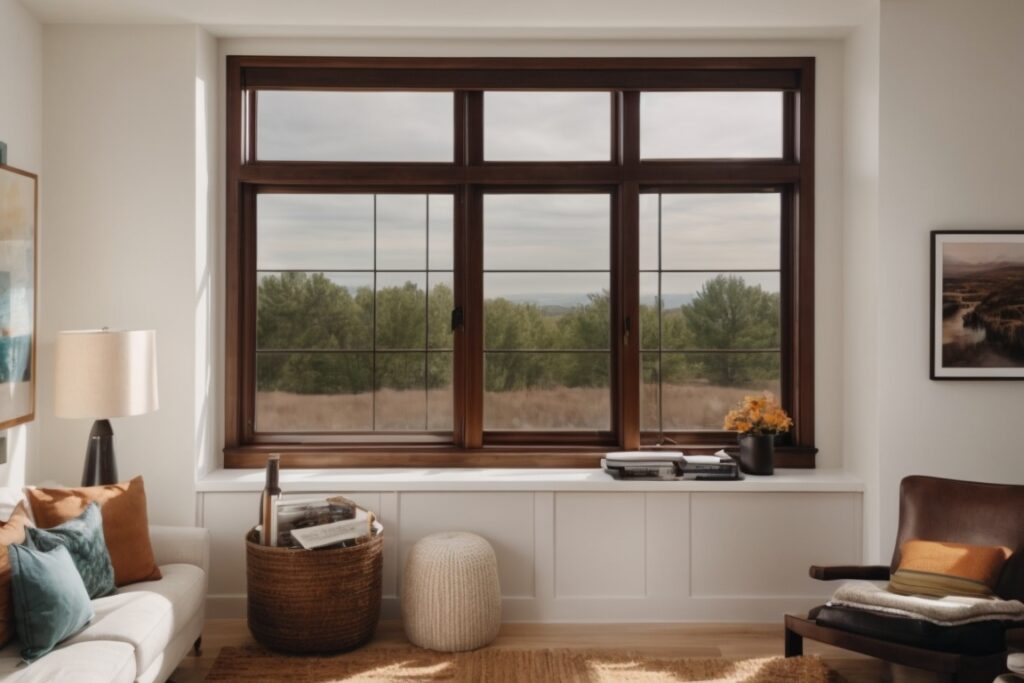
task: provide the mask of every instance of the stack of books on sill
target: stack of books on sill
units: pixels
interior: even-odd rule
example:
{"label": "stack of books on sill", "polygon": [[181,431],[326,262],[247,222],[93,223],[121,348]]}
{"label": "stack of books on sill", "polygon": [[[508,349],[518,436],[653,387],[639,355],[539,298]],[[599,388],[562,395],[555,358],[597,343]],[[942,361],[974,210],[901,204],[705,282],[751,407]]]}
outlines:
{"label": "stack of books on sill", "polygon": [[613,477],[622,480],[663,480],[667,481],[690,480],[738,480],[743,478],[736,460],[725,451],[721,450],[712,455],[689,455],[679,452],[644,451],[608,453],[602,461],[602,469]]}

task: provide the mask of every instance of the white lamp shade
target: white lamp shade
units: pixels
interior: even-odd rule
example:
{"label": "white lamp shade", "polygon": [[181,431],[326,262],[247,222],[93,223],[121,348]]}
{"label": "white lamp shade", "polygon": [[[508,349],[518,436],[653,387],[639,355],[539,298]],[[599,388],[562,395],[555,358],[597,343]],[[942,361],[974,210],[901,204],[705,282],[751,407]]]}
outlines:
{"label": "white lamp shade", "polygon": [[58,417],[102,419],[138,415],[154,411],[158,409],[156,346],[155,330],[124,331],[104,330],[60,331],[57,337],[55,367],[55,413]]}

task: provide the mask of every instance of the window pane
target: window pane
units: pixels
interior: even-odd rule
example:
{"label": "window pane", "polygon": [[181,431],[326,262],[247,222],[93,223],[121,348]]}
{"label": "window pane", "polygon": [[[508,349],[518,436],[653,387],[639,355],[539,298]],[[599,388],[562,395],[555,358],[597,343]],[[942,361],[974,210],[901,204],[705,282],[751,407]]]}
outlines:
{"label": "window pane", "polygon": [[426,350],[426,273],[377,273],[376,335],[376,348],[395,350]]}
{"label": "window pane", "polygon": [[641,157],[647,159],[714,158],[778,158],[782,157],[783,113],[783,96],[781,92],[646,92],[641,94]]}
{"label": "window pane", "polygon": [[257,198],[257,269],[262,270],[348,270],[373,268],[374,233],[374,208],[372,195],[276,194],[260,194]]}
{"label": "window pane", "polygon": [[383,270],[426,270],[427,226],[427,199],[425,195],[390,195],[376,195],[376,268]]}
{"label": "window pane", "polygon": [[265,90],[257,93],[257,121],[256,130],[257,156],[259,160],[411,162],[452,162],[454,154],[454,95],[449,92],[391,92],[277,91]]}
{"label": "window pane", "polygon": [[368,350],[372,344],[373,314],[373,273],[349,273],[293,272],[263,273],[258,275],[257,306],[257,350],[298,350],[341,349]]}
{"label": "window pane", "polygon": [[661,268],[668,270],[753,269],[777,270],[780,266],[781,195],[774,193],[743,194],[724,193],[720,194],[661,194]]}
{"label": "window pane", "polygon": [[640,396],[641,424],[641,431],[659,431],[660,419],[660,353],[641,353],[641,392]]}
{"label": "window pane", "polygon": [[428,353],[427,356],[428,370],[427,415],[427,429],[434,431],[447,431],[453,429],[453,397],[452,388],[453,376],[452,372],[453,353]]}
{"label": "window pane", "polygon": [[376,358],[374,403],[375,417],[375,430],[425,430],[427,409],[426,374],[426,353],[379,353]]}
{"label": "window pane", "polygon": [[659,273],[641,273],[640,274],[640,323],[641,349],[645,350],[652,349],[656,350],[660,348],[660,322],[659,315],[660,311],[659,296]]}
{"label": "window pane", "polygon": [[434,350],[453,349],[453,336],[451,328],[451,313],[454,307],[453,286],[453,277],[452,273],[431,272],[427,274],[429,291],[428,300],[428,348]]}
{"label": "window pane", "polygon": [[604,194],[492,194],[484,196],[484,265],[486,270],[608,270],[610,261],[610,197]]}
{"label": "window pane", "polygon": [[453,255],[454,197],[450,195],[435,195],[428,196],[429,208],[428,212],[429,250],[429,269],[434,270],[453,270]]}
{"label": "window pane", "polygon": [[639,270],[657,270],[659,266],[660,239],[659,235],[660,215],[660,206],[661,194],[641,194],[639,198]]}
{"label": "window pane", "polygon": [[485,349],[609,349],[609,275],[605,273],[489,273],[484,276]]}
{"label": "window pane", "polygon": [[662,349],[774,349],[780,346],[779,287],[779,273],[662,273],[661,296],[663,307],[661,321]]}
{"label": "window pane", "polygon": [[606,353],[491,353],[485,353],[484,427],[488,430],[606,430],[610,428],[610,380],[609,357]]}
{"label": "window pane", "polygon": [[288,432],[368,430],[372,428],[372,355],[367,353],[257,353],[256,361],[257,381],[255,404],[255,431],[260,432]]}
{"label": "window pane", "polygon": [[[287,267],[257,270],[257,430],[282,432],[404,430],[451,429],[451,352],[453,347],[450,320],[453,298],[451,271],[428,271],[428,213],[437,229],[430,241],[433,263],[452,264],[452,195],[399,194],[331,195],[259,194],[256,219],[269,243],[290,246],[289,222],[271,220],[282,207],[316,227],[298,234],[310,236],[308,249],[270,254]],[[338,227],[335,217],[357,213],[367,226],[359,232]],[[355,260],[344,246],[355,234],[363,240],[354,242],[361,257]],[[302,269],[316,263],[341,263],[341,269]],[[318,249],[320,240],[329,247],[335,238],[338,250]],[[264,251],[262,264],[276,264]],[[347,353],[312,353],[308,351],[343,351]],[[444,352],[428,356],[427,349]]]}
{"label": "window pane", "polygon": [[697,429],[720,430],[725,414],[746,395],[770,390],[778,396],[780,385],[780,355],[774,352],[756,353],[723,353],[662,353],[660,363],[661,394],[663,427],[664,431]]}
{"label": "window pane", "polygon": [[484,96],[484,155],[486,160],[517,161],[606,161],[610,159],[611,135],[611,98],[608,92],[487,92]]}

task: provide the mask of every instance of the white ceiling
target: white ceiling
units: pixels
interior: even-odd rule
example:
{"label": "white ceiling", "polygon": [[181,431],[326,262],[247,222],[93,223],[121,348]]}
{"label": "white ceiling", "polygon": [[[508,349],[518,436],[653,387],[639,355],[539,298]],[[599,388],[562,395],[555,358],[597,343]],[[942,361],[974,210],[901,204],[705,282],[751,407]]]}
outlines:
{"label": "white ceiling", "polygon": [[651,32],[668,37],[688,32],[712,33],[729,31],[737,35],[801,31],[821,35],[840,35],[850,28],[866,22],[877,9],[878,0],[20,0],[42,23],[163,24],[196,24],[220,36],[436,36],[526,35],[594,37]]}

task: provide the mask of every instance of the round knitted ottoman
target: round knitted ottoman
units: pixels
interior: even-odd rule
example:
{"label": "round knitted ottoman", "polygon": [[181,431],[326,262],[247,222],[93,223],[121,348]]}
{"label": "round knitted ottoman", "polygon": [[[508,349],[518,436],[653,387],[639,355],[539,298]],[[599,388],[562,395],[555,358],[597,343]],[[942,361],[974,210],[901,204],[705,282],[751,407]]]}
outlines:
{"label": "round knitted ottoman", "polygon": [[501,618],[501,598],[496,558],[493,550],[486,540],[474,534],[462,532],[442,532],[425,537],[415,544],[407,559],[401,598],[401,606],[405,632],[409,640],[417,646],[438,651],[459,651],[476,649],[490,643],[498,634]]}

